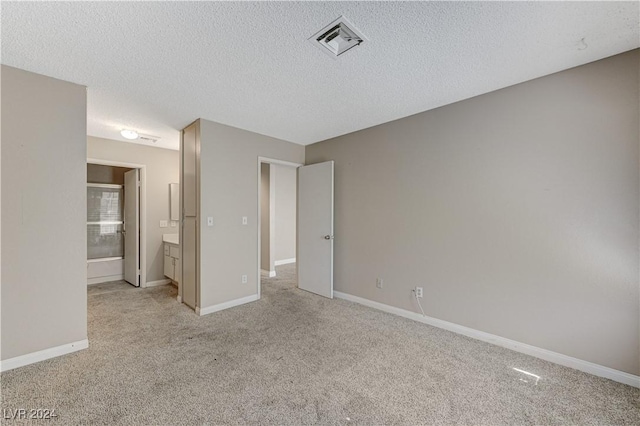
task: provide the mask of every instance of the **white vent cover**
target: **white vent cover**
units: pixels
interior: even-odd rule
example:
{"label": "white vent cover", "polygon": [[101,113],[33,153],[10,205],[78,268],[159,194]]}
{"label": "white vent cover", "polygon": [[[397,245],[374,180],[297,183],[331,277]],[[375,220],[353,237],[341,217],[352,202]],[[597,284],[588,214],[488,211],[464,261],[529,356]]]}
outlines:
{"label": "white vent cover", "polygon": [[144,141],[153,143],[157,143],[158,140],[160,140],[160,137],[151,135],[143,134],[139,134],[139,135],[138,139]]}
{"label": "white vent cover", "polygon": [[312,36],[308,40],[330,56],[336,57],[344,53],[352,48],[361,44],[366,39],[345,17],[341,16],[335,20]]}

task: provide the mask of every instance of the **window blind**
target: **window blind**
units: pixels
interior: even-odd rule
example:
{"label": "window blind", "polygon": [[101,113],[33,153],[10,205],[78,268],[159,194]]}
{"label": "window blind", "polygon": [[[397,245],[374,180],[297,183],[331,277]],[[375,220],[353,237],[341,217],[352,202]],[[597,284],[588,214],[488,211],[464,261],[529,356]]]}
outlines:
{"label": "window blind", "polygon": [[96,185],[88,184],[87,189],[87,259],[95,259],[113,257],[124,257],[123,221],[123,207],[124,196],[122,186],[112,185]]}

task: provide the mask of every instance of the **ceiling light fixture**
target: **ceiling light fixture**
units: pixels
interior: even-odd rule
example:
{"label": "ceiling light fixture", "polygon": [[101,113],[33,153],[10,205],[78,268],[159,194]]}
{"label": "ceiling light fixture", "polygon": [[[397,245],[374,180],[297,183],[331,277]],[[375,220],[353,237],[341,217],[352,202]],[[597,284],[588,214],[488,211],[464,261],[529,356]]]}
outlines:
{"label": "ceiling light fixture", "polygon": [[120,132],[122,136],[123,137],[127,139],[132,140],[138,139],[139,135],[136,131],[126,129],[124,129]]}

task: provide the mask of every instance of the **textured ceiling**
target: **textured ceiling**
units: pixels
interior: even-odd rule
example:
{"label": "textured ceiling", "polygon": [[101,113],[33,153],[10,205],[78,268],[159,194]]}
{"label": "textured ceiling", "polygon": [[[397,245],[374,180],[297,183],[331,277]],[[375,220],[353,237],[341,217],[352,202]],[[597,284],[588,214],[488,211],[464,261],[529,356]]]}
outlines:
{"label": "textured ceiling", "polygon": [[[177,149],[180,129],[199,117],[305,145],[365,128],[640,47],[638,2],[558,2],[554,3],[514,2],[383,2],[243,2],[118,2],[24,3],[2,2],[2,63],[88,86],[88,134],[120,140],[119,130],[126,127],[163,138],[156,145]],[[368,38],[366,42],[334,60],[307,41],[307,38],[342,14]]]}

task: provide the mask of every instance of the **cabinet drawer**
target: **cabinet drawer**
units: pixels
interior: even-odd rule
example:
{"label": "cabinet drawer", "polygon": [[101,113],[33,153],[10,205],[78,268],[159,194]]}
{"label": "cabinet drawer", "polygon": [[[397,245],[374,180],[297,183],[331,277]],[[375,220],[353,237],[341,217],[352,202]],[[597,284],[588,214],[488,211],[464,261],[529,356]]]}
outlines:
{"label": "cabinet drawer", "polygon": [[179,259],[180,255],[179,250],[179,248],[180,247],[171,245],[170,247],[169,245],[170,252],[169,250],[169,255],[174,258]]}

